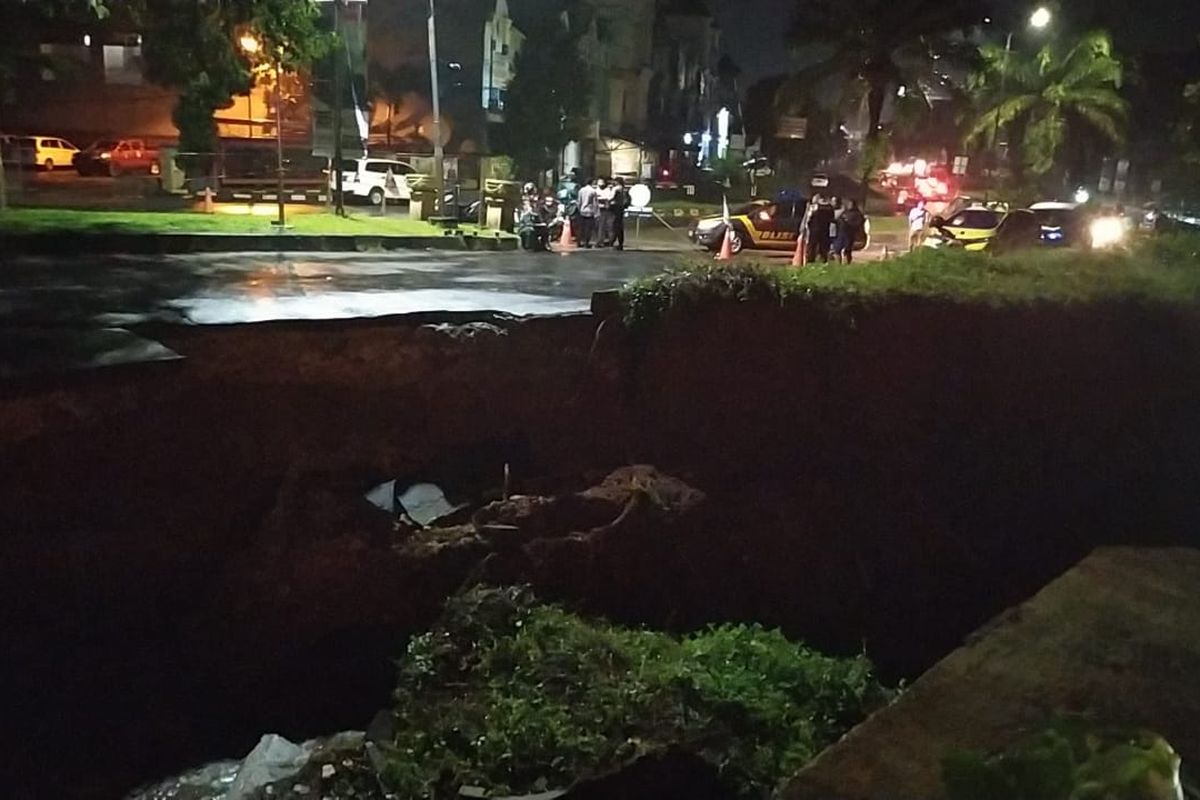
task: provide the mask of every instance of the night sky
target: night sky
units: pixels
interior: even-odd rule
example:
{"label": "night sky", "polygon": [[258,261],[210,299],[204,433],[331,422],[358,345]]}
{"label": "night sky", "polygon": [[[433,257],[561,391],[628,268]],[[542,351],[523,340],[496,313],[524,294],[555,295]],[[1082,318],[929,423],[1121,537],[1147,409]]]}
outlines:
{"label": "night sky", "polygon": [[[1082,30],[1091,27],[1105,27],[1114,35],[1118,49],[1128,56],[1146,52],[1195,50],[1200,36],[1200,0],[1051,0],[1043,0],[1052,6],[1057,6],[1061,25]],[[788,59],[784,38],[790,23],[790,10],[798,0],[717,0],[718,19],[723,31],[724,49],[744,71],[743,80],[746,87],[763,77],[787,71]],[[1008,7],[1012,16],[1020,17],[1042,0],[981,0],[981,5]]]}

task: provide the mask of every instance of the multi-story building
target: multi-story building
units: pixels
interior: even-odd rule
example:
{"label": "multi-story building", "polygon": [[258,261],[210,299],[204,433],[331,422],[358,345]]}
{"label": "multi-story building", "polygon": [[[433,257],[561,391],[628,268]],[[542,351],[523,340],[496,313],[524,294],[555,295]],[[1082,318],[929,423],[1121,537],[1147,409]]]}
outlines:
{"label": "multi-story building", "polygon": [[509,86],[515,75],[516,57],[526,36],[517,28],[509,12],[507,0],[496,0],[494,12],[485,22],[483,36],[482,91],[481,101],[488,114],[489,122],[502,122]]}
{"label": "multi-story building", "polygon": [[[0,99],[0,115],[5,131],[58,135],[82,146],[99,137],[133,137],[168,143],[179,137],[173,118],[178,92],[155,85],[147,77],[142,55],[143,36],[132,19],[116,14],[104,20],[48,22],[29,15],[12,23],[27,26],[26,39],[37,43],[38,58],[21,59],[25,67],[15,76],[8,94]],[[213,114],[222,139],[245,141],[276,139],[274,104],[282,94],[283,133],[290,146],[298,149],[309,145],[312,134],[311,109],[316,104],[329,120],[327,108],[312,98],[322,96],[323,65],[318,65],[313,75],[283,75],[281,94],[276,90],[274,72],[265,64],[252,91],[232,98],[230,104]],[[352,56],[365,46],[365,0],[339,0],[344,34],[350,44],[346,83],[350,97],[365,90],[365,77],[355,64],[365,65],[365,58]],[[330,25],[336,0],[318,0]],[[355,114],[347,112],[347,130],[356,132]]]}
{"label": "multi-story building", "polygon": [[[436,7],[438,63],[443,135],[447,151],[454,154],[488,152],[489,125],[502,122],[509,84],[515,74],[515,62],[524,37],[510,15],[509,0],[438,0]],[[432,114],[430,70],[427,27],[428,3],[375,3],[371,6],[369,50],[372,93],[371,144],[396,150],[423,151],[431,148]]]}

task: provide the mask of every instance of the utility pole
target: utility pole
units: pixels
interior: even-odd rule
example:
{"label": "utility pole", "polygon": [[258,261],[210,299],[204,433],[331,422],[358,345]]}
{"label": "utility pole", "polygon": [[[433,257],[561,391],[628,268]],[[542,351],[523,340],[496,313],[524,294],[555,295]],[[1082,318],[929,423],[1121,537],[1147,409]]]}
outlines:
{"label": "utility pole", "polygon": [[429,0],[428,35],[433,115],[434,179],[436,196],[434,203],[435,214],[441,215],[444,199],[444,151],[442,140],[439,82],[436,36],[436,19],[435,0]]}
{"label": "utility pole", "polygon": [[276,80],[275,117],[277,156],[277,188],[278,216],[277,225],[281,230],[286,227],[286,215],[284,189],[284,162],[282,120],[283,90],[282,84],[283,70],[281,58],[277,55],[275,63]]}
{"label": "utility pole", "polygon": [[344,217],[346,213],[344,204],[343,187],[344,174],[342,165],[343,159],[342,142],[343,76],[345,48],[341,34],[341,8],[345,0],[334,0],[334,22],[335,42],[334,65],[333,118],[332,124],[333,136],[333,147],[332,168],[334,172],[334,204],[335,214]]}

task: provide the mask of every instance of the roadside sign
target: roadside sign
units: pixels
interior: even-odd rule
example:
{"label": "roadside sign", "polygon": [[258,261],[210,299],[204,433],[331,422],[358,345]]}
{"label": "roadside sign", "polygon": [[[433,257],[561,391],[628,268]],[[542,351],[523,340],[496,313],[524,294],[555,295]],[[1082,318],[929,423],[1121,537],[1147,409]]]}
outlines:
{"label": "roadside sign", "polygon": [[969,156],[955,156],[951,173],[957,176],[964,176],[967,174],[969,165]]}
{"label": "roadside sign", "polygon": [[793,115],[785,115],[780,117],[775,134],[776,138],[791,139],[798,139],[802,140],[807,138],[807,129],[808,121],[806,117]]}
{"label": "roadside sign", "polygon": [[639,183],[631,187],[629,191],[630,202],[633,209],[645,209],[650,206],[651,196],[651,191],[649,187],[644,184]]}
{"label": "roadside sign", "polygon": [[400,188],[395,175],[390,167],[388,168],[385,178],[385,192],[399,192]]}

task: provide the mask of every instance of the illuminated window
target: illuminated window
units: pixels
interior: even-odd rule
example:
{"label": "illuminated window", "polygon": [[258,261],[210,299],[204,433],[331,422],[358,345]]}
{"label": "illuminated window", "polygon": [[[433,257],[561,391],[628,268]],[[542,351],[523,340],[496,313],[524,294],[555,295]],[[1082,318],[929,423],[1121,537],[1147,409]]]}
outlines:
{"label": "illuminated window", "polygon": [[141,85],[143,81],[140,43],[132,45],[103,45],[103,53],[105,82],[109,84],[130,85]]}

